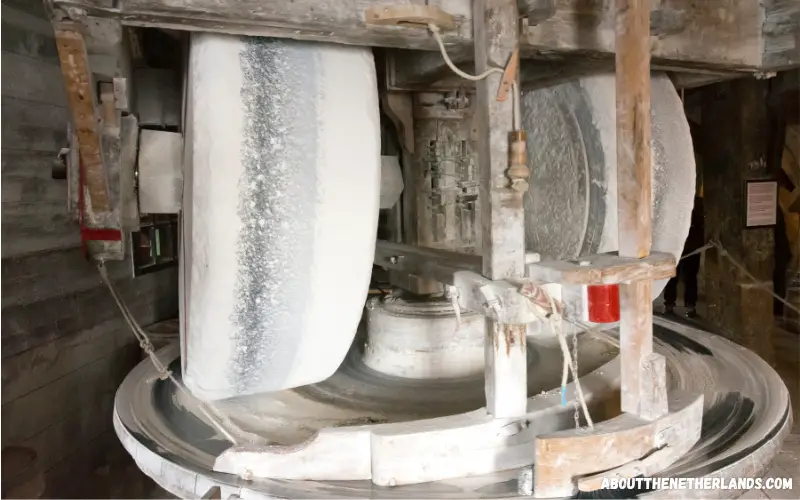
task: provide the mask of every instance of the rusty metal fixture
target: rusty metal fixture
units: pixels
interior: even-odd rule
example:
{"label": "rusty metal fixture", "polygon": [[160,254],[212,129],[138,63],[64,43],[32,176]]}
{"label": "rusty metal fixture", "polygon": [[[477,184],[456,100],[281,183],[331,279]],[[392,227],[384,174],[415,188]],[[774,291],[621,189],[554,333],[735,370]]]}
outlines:
{"label": "rusty metal fixture", "polygon": [[526,151],[526,133],[522,130],[515,130],[509,133],[509,167],[507,171],[507,175],[511,182],[511,188],[518,193],[523,193],[527,191],[529,186],[528,181],[531,173],[527,166]]}

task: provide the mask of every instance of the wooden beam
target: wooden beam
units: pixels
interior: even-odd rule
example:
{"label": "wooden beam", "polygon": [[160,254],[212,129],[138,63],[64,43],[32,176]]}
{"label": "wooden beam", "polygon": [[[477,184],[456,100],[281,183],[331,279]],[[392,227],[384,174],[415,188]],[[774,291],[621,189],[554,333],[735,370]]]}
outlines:
{"label": "wooden beam", "polygon": [[537,498],[555,498],[572,497],[578,489],[599,488],[604,477],[612,478],[645,476],[651,477],[669,467],[691,449],[700,438],[703,403],[703,396],[676,391],[669,401],[669,414],[657,419],[644,419],[625,413],[596,424],[593,429],[567,430],[537,436],[534,448],[535,458],[535,467],[533,495]]}
{"label": "wooden beam", "polygon": [[467,51],[471,45],[471,13],[469,0],[431,0],[427,2],[416,0],[371,1],[367,0],[338,0],[334,2],[319,2],[315,0],[159,0],[119,0],[113,9],[101,0],[52,0],[57,7],[82,7],[91,16],[105,17],[109,16],[118,17],[127,25],[198,31],[206,31],[362,45],[431,50],[436,50],[437,46],[425,26],[368,24],[366,18],[367,9],[385,4],[391,6],[426,5],[439,8],[454,18],[454,30],[442,32],[445,43],[462,45]]}
{"label": "wooden beam", "polygon": [[[757,67],[762,64],[761,46],[763,13],[758,2],[743,2],[739,0],[716,0],[712,2],[693,2],[686,0],[653,0],[652,7],[657,14],[654,18],[664,20],[661,32],[651,37],[649,27],[647,35],[651,41],[653,58],[688,63],[699,63],[707,67],[730,68]],[[576,2],[572,0],[556,0],[556,14],[542,24],[526,29],[523,47],[528,55],[539,51],[566,53],[575,52],[595,56],[615,53],[615,21],[614,2]],[[680,30],[669,29],[670,19],[684,19]],[[646,12],[649,24],[650,8]]]}
{"label": "wooden beam", "polygon": [[86,207],[94,212],[105,212],[110,210],[108,182],[102,156],[100,120],[95,101],[95,92],[89,67],[85,41],[79,24],[71,22],[54,23],[55,37],[65,85],[68,103],[77,135],[83,176],[83,182],[87,189],[88,196]]}
{"label": "wooden beam", "polygon": [[[394,50],[385,54],[386,64],[386,80],[387,88],[394,91],[471,90],[475,89],[475,82],[461,78],[450,70],[438,53],[403,50]],[[614,72],[614,57],[590,58],[570,55],[554,60],[524,59],[520,63],[520,84],[525,91],[552,86],[586,76]],[[691,89],[722,81],[745,77],[752,77],[752,73],[741,71],[717,71],[692,68],[684,68],[667,63],[662,64],[654,63],[650,65],[653,71],[666,71],[677,89]],[[474,73],[474,63],[471,56],[462,55],[451,57],[460,68],[469,73]]]}
{"label": "wooden beam", "polygon": [[[511,189],[506,174],[509,164],[509,133],[513,128],[513,107],[512,98],[499,103],[496,98],[502,77],[501,73],[495,73],[478,82],[476,107],[478,171],[481,177],[481,208],[483,275],[492,280],[520,278],[524,276],[524,215],[522,194]],[[525,414],[527,403],[526,325],[503,324],[486,319],[486,377],[485,386],[488,412],[496,418],[519,416]],[[516,0],[476,0],[473,10],[476,71],[482,73],[490,68],[504,68],[518,43],[518,14]]]}
{"label": "wooden beam", "polygon": [[[119,18],[126,25],[206,31],[408,49],[437,50],[436,44],[424,27],[374,25],[366,23],[365,14],[368,8],[383,5],[430,5],[452,15],[455,21],[455,30],[442,32],[448,48],[455,53],[471,53],[473,40],[470,0],[343,0],[321,3],[315,0],[123,0],[115,2],[100,0],[47,0],[64,13],[70,8],[84,9],[89,16]],[[800,64],[797,50],[800,30],[796,0],[765,0],[761,1],[719,0],[712,2],[699,2],[692,0],[653,0],[653,18],[660,25],[651,38],[653,58],[658,61],[680,66],[724,70],[761,70]],[[610,57],[615,51],[613,2],[593,1],[555,0],[555,13],[536,26],[529,26],[523,30],[521,48],[523,57],[544,58],[572,54],[593,57]]]}
{"label": "wooden beam", "polygon": [[763,6],[763,43],[762,66],[773,70],[797,67],[800,63],[800,0],[762,0],[758,2]]}
{"label": "wooden beam", "polygon": [[[649,27],[649,0],[616,0],[616,93],[618,226],[619,256],[641,259],[649,256],[652,242],[652,220],[651,175],[652,171],[650,110],[651,106]],[[620,341],[622,372],[621,398],[622,410],[637,415],[658,416],[666,411],[666,383],[645,375],[655,371],[647,369],[646,360],[652,360],[652,281],[647,279],[620,285],[620,306],[621,310]],[[657,404],[659,408],[653,409],[652,404]]]}

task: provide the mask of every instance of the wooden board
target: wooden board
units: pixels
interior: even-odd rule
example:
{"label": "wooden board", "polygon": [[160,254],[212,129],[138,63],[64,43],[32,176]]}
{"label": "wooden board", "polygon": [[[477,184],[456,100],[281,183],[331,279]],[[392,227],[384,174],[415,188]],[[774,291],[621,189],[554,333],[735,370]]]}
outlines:
{"label": "wooden board", "polygon": [[[586,429],[563,431],[549,435],[538,435],[535,446],[534,496],[538,498],[570,497],[577,491],[580,478],[605,472],[611,476],[615,473],[614,469],[641,459],[641,475],[650,476],[664,469],[679,459],[699,440],[702,418],[703,396],[675,391],[670,397],[668,414],[657,420],[647,421],[633,415],[624,413],[615,418],[596,424],[593,430]],[[584,486],[598,483],[593,480]],[[656,453],[660,450],[669,450],[662,453]]]}
{"label": "wooden board", "polygon": [[656,253],[641,259],[624,258],[611,254],[603,254],[581,257],[579,261],[556,261],[527,264],[528,276],[531,280],[547,283],[576,284],[613,284],[648,279],[665,279],[675,275],[675,256],[665,253]]}
{"label": "wooden board", "polygon": [[[436,50],[436,45],[426,30],[415,27],[370,25],[365,20],[366,10],[372,6],[425,4],[440,8],[454,17],[455,29],[443,34],[451,50],[471,55],[472,37],[471,0],[402,0],[388,1],[350,0],[322,3],[312,0],[128,0],[111,3],[98,0],[48,0],[57,7],[82,6],[92,16],[120,18],[127,25],[210,31],[385,47]],[[797,41],[800,31],[795,0],[770,0],[761,2],[734,0],[703,2],[692,0],[656,0],[653,6],[659,28],[652,38],[653,56],[659,63],[665,62],[687,68],[705,68],[753,70],[791,63],[797,64]],[[553,17],[534,27],[526,28],[522,45],[523,57],[551,58],[569,54],[580,54],[592,57],[610,57],[615,51],[613,2],[557,0]]]}
{"label": "wooden board", "polygon": [[[743,2],[739,0],[716,0],[712,2],[671,1],[653,0],[652,9],[659,14],[656,18],[682,19],[683,23],[679,30],[668,30],[664,33],[651,37],[648,28],[647,39],[652,45],[653,58],[659,61],[679,61],[688,66],[731,68],[757,67],[762,64],[761,46],[762,12],[758,2]],[[615,40],[615,19],[614,2],[606,1],[576,2],[572,0],[556,0],[556,13],[552,18],[535,27],[527,29],[524,48],[528,54],[537,51],[544,51],[561,53],[580,52],[597,56],[613,54],[618,46]],[[704,43],[697,43],[700,38]],[[645,15],[649,16],[650,8]]]}
{"label": "wooden board", "polygon": [[78,145],[82,164],[83,180],[87,189],[88,197],[86,208],[93,212],[108,212],[111,207],[109,197],[108,181],[103,162],[101,144],[101,128],[95,102],[95,95],[85,42],[80,25],[70,22],[54,23],[56,39],[68,101],[78,136]]}

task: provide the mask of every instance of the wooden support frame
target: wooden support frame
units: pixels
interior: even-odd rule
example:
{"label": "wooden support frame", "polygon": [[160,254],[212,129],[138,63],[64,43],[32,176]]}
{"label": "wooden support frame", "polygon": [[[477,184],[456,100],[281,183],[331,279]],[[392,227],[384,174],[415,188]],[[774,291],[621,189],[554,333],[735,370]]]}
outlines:
{"label": "wooden support frame", "polygon": [[[509,133],[513,128],[513,104],[511,98],[499,103],[497,95],[502,78],[501,73],[495,73],[478,82],[476,115],[477,131],[477,158],[481,181],[481,210],[483,275],[492,280],[523,278],[525,270],[524,210],[522,193],[511,190],[506,174],[509,164]],[[519,416],[525,414],[527,395],[526,327],[521,324],[502,324],[486,319],[486,386],[487,411],[496,418]],[[481,74],[490,68],[504,68],[509,61],[518,43],[518,13],[516,0],[476,0],[473,11],[476,71]]]}
{"label": "wooden support frame", "polygon": [[[616,54],[617,144],[618,235],[620,257],[641,259],[649,256],[652,243],[652,197],[651,190],[652,160],[651,156],[650,91],[649,0],[616,0],[617,18]],[[663,364],[654,358],[652,336],[652,280],[644,279],[620,285],[620,345],[622,366],[621,405],[623,411],[648,418],[657,418],[667,413],[666,386],[663,371],[655,368]]]}

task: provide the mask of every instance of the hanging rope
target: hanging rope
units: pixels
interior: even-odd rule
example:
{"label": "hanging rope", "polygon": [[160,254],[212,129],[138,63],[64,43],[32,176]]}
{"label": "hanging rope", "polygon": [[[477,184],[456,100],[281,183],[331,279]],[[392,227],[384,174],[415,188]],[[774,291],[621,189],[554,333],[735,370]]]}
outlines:
{"label": "hanging rope", "polygon": [[[563,358],[562,379],[562,404],[566,404],[566,386],[567,378],[566,374],[568,370],[572,372],[573,382],[576,395],[576,399],[582,409],[586,421],[589,428],[594,429],[593,421],[589,412],[588,408],[579,378],[576,361],[570,353],[563,330],[562,318],[551,295],[547,294],[550,302],[551,310],[547,317],[556,333],[562,353]],[[580,426],[576,417],[576,428]]]}

